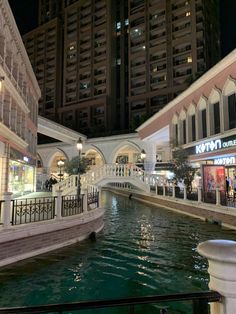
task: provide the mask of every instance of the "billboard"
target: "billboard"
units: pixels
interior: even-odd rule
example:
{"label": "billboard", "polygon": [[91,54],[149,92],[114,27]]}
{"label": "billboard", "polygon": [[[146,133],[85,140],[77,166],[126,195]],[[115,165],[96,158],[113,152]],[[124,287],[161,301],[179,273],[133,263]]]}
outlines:
{"label": "billboard", "polygon": [[216,188],[220,188],[219,189],[222,195],[225,194],[226,188],[225,183],[226,185],[225,176],[225,168],[224,166],[216,165],[204,165],[202,166],[203,172],[202,170],[203,176],[203,193],[204,201],[206,202],[215,203],[216,195]]}

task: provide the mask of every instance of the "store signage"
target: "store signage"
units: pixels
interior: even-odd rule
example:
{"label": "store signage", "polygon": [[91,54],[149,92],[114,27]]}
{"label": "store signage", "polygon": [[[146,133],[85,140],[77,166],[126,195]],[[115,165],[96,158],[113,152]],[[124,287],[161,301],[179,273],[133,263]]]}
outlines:
{"label": "store signage", "polygon": [[200,154],[202,153],[209,152],[221,149],[222,148],[227,148],[231,147],[236,146],[236,141],[235,139],[231,140],[226,140],[216,139],[218,140],[214,140],[202,143],[198,145],[196,145],[195,150],[196,154]]}
{"label": "store signage", "polygon": [[219,138],[218,140],[214,140],[197,145],[196,146],[196,154],[200,154],[201,153],[213,151],[219,149],[223,148],[222,147],[222,142]]}
{"label": "store signage", "polygon": [[221,158],[218,158],[214,160],[214,164],[217,165],[224,165],[235,164],[235,157],[225,157]]}

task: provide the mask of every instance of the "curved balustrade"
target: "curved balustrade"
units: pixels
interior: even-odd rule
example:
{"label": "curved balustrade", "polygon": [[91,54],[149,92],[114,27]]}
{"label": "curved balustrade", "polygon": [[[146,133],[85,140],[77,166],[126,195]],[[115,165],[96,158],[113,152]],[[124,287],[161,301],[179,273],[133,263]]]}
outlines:
{"label": "curved balustrade", "polygon": [[[105,164],[105,165],[93,168],[83,175],[81,175],[81,188],[86,189],[90,186],[94,186],[98,185],[102,186],[112,182],[128,182],[132,184],[138,188],[145,191],[149,191],[150,180],[151,178],[145,171],[135,165],[121,164]],[[53,196],[57,190],[61,190],[64,195],[74,193],[77,186],[77,175],[73,175],[68,178],[54,185],[53,186]]]}

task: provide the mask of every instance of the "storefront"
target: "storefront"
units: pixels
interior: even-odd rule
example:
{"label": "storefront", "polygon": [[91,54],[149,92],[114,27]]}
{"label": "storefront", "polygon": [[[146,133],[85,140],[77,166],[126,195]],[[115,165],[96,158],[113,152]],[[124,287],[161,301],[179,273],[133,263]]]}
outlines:
{"label": "storefront", "polygon": [[201,175],[201,179],[204,196],[208,193],[214,191],[215,191],[218,187],[222,194],[226,192],[226,176],[229,183],[229,192],[232,193],[234,189],[236,172],[236,135],[234,135],[221,138],[203,141],[192,147],[187,148],[186,150],[192,163],[198,163]]}
{"label": "storefront", "polygon": [[36,174],[35,170],[36,168],[35,164],[35,160],[27,156],[25,156],[19,152],[15,150],[11,149],[10,155],[9,166],[9,174],[8,191],[13,193],[14,194],[22,194],[35,191],[35,178]]}

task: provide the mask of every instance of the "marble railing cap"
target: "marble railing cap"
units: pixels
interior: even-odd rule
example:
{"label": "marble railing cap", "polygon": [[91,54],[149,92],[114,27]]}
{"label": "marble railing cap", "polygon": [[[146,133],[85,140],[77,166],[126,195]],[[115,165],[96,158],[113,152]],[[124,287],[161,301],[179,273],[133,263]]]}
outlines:
{"label": "marble railing cap", "polygon": [[236,242],[234,241],[228,240],[219,239],[215,240],[210,240],[200,243],[197,248],[198,253],[208,259],[218,261],[233,263],[236,263]]}

